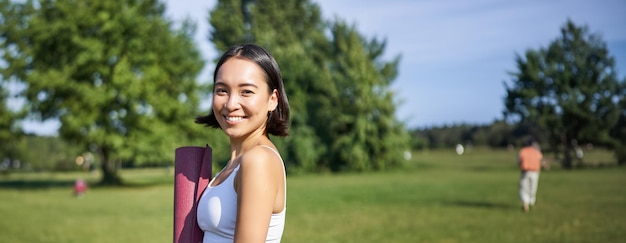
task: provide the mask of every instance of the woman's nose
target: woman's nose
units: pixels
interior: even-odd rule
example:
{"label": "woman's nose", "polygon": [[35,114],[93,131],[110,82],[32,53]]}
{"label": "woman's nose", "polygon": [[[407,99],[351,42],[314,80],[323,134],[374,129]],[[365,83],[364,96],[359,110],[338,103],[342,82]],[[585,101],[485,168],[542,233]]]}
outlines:
{"label": "woman's nose", "polygon": [[240,107],[240,97],[237,95],[230,95],[228,98],[227,102],[226,102],[225,106],[228,110],[232,110],[236,109]]}

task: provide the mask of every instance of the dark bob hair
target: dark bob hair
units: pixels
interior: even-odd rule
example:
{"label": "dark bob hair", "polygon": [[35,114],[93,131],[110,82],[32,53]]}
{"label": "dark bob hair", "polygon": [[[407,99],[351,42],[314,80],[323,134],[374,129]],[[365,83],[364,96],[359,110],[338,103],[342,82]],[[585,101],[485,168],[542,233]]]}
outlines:
{"label": "dark bob hair", "polygon": [[[268,51],[261,47],[253,44],[231,46],[220,58],[215,68],[213,77],[214,83],[219,69],[225,62],[231,58],[244,58],[254,62],[264,70],[265,78],[269,88],[268,92],[270,93],[275,89],[278,93],[278,100],[277,109],[269,113],[266,123],[265,133],[280,136],[287,136],[289,123],[289,106],[287,97],[285,92],[282,78],[278,64]],[[197,116],[194,123],[203,124],[209,127],[220,128],[220,126],[216,119],[214,111],[212,110],[208,116]]]}

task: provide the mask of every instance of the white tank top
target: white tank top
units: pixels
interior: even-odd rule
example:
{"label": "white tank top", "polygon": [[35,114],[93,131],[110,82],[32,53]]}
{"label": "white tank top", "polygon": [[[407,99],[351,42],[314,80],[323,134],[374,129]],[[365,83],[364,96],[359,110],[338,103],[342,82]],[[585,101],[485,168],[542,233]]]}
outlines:
{"label": "white tank top", "polygon": [[[233,242],[237,211],[237,194],[234,188],[234,179],[239,169],[239,164],[223,182],[216,186],[212,186],[212,180],[203,193],[198,203],[197,216],[197,222],[199,226],[204,232],[203,243],[220,243]],[[279,213],[272,214],[271,217],[267,235],[266,242],[277,243],[281,241],[284,228],[286,205],[286,179],[285,181],[285,208]],[[280,154],[271,147],[264,145],[260,145],[270,149],[282,160]],[[284,164],[283,166],[283,174],[285,177]]]}

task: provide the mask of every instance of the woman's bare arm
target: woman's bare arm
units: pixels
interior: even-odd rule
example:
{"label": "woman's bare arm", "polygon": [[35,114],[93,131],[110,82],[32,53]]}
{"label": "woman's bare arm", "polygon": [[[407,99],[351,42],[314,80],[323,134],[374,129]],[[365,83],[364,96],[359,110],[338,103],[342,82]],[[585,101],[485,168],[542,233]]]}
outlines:
{"label": "woman's bare arm", "polygon": [[282,178],[282,164],[278,157],[270,150],[258,147],[247,152],[241,158],[235,189],[238,194],[238,211],[237,220],[235,228],[235,242],[265,242],[272,213],[278,189],[279,182]]}

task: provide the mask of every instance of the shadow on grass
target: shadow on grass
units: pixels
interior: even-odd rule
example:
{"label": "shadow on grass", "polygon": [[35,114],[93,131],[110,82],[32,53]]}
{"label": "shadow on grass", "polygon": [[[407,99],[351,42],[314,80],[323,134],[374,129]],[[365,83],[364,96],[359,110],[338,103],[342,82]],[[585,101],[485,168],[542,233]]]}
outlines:
{"label": "shadow on grass", "polygon": [[447,202],[446,204],[454,206],[468,207],[475,208],[496,209],[509,209],[516,208],[513,206],[508,204],[479,201],[458,200],[456,201]]}
{"label": "shadow on grass", "polygon": [[36,190],[56,188],[71,188],[74,184],[74,180],[61,180],[57,179],[51,180],[35,180],[15,179],[10,180],[0,180],[0,188],[15,189]]}
{"label": "shadow on grass", "polygon": [[[0,180],[0,189],[32,190],[41,190],[59,188],[73,188],[75,180],[69,179],[39,179],[35,180],[31,179],[9,179],[5,180]],[[173,179],[171,180],[161,180],[139,181],[126,181],[119,185],[104,185],[97,182],[88,182],[89,188],[149,188],[155,186],[159,186],[171,184],[173,185]]]}
{"label": "shadow on grass", "polygon": [[98,188],[121,188],[136,189],[147,188],[166,185],[172,185],[173,187],[173,179],[169,180],[160,180],[138,181],[123,181],[123,183],[119,185],[99,184],[94,184],[93,187]]}

